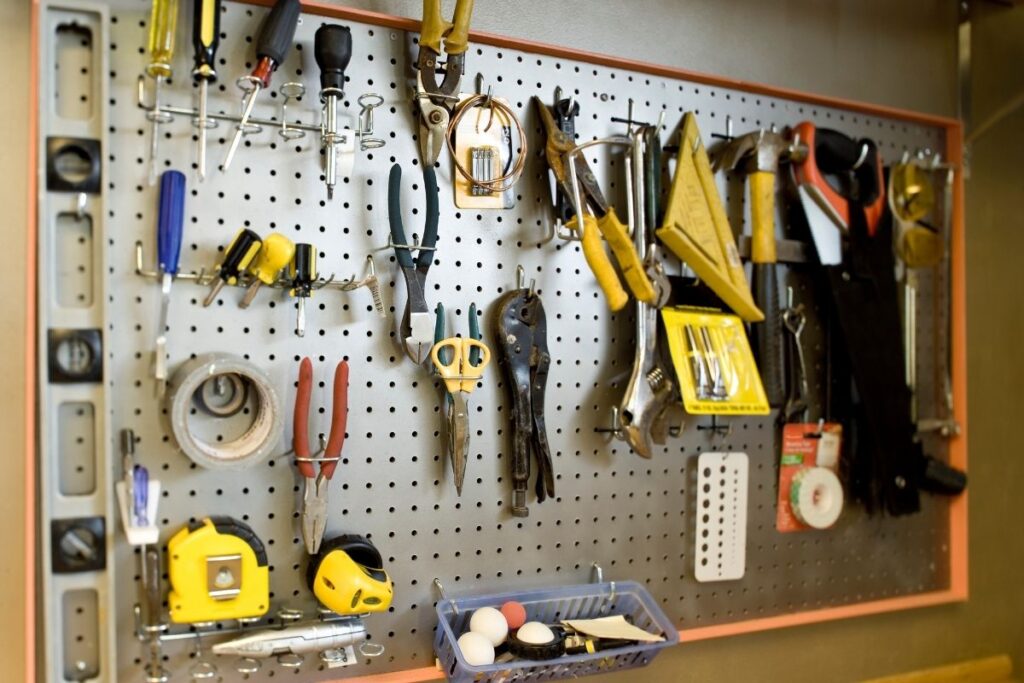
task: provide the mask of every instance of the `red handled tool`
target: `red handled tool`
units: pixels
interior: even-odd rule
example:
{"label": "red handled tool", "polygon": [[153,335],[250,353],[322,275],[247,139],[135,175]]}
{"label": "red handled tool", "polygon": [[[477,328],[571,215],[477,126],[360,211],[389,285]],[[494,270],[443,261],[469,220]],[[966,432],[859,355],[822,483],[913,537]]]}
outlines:
{"label": "red handled tool", "polygon": [[[323,453],[315,457],[311,454],[308,429],[310,403],[313,383],[312,361],[307,357],[301,360],[294,414],[293,448],[298,471],[305,479],[305,484],[301,512],[302,534],[307,551],[311,555],[317,553],[326,528],[328,487],[337,465],[343,448],[347,425],[349,368],[346,361],[339,362],[335,371],[333,386],[333,403],[330,433]],[[314,467],[315,461],[320,463],[319,474]]]}

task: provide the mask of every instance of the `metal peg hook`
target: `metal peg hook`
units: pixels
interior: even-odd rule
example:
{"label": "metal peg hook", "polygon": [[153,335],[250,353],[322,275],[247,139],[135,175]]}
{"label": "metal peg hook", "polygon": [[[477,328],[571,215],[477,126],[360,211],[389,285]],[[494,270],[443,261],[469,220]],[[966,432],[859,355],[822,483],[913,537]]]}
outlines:
{"label": "metal peg hook", "polygon": [[278,93],[282,96],[283,100],[281,106],[281,121],[280,128],[278,132],[279,136],[286,140],[291,140],[303,138],[306,134],[305,131],[295,126],[289,126],[287,119],[287,107],[290,100],[301,98],[305,92],[305,86],[299,82],[285,82],[278,89]]}
{"label": "metal peg hook", "polygon": [[195,632],[195,647],[194,652],[196,661],[189,669],[189,675],[195,681],[210,680],[217,676],[218,672],[217,666],[211,662],[203,659],[202,642],[199,632]]}
{"label": "metal peg hook", "polygon": [[[517,283],[517,289],[525,289],[525,270],[522,265],[517,265],[516,269]],[[535,296],[535,280],[531,277],[529,288],[528,297],[531,298]]]}
{"label": "metal peg hook", "polygon": [[449,598],[445,589],[439,578],[435,577],[433,580],[433,584],[436,589],[441,600],[450,601],[454,615],[456,616],[459,614],[459,610],[455,602]]}
{"label": "metal peg hook", "polygon": [[359,138],[361,151],[383,147],[385,142],[382,138],[372,137],[374,130],[373,110],[383,104],[384,98],[377,93],[371,92],[360,96],[357,101],[360,107],[357,134]]}

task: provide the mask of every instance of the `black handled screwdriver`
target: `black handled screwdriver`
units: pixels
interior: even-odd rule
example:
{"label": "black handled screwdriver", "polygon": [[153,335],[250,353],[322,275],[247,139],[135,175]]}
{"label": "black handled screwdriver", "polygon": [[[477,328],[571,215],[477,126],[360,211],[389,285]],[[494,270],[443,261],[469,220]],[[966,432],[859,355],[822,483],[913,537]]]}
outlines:
{"label": "black handled screwdriver", "polygon": [[257,96],[262,89],[269,88],[272,74],[285,59],[293,41],[301,9],[300,0],[278,0],[273,7],[261,26],[256,43],[257,64],[250,75],[242,77],[239,81],[248,85],[241,119],[237,127],[221,169],[225,172],[230,165],[249,121]]}
{"label": "black handled screwdriver", "polygon": [[336,146],[340,141],[337,131],[337,103],[344,93],[345,70],[350,62],[352,51],[352,41],[350,28],[336,24],[324,24],[315,32],[314,51],[315,59],[320,69],[320,99],[324,105],[322,145],[325,153],[325,183],[327,187],[327,197],[331,200],[336,182]]}
{"label": "black handled screwdriver", "polygon": [[316,264],[317,253],[313,245],[306,243],[297,243],[289,271],[291,286],[290,295],[297,298],[297,322],[295,331],[298,337],[304,336],[305,330],[305,307],[306,301],[311,295],[318,276]]}
{"label": "black handled screwdriver", "polygon": [[199,104],[196,125],[198,129],[198,176],[201,181],[205,178],[206,170],[207,131],[212,125],[207,116],[208,86],[216,81],[215,58],[219,43],[221,0],[195,0],[194,7],[192,40],[194,49],[194,65],[192,73],[193,80],[199,84]]}
{"label": "black handled screwdriver", "polygon": [[259,235],[250,229],[244,228],[238,232],[226,250],[224,257],[218,268],[218,277],[204,301],[202,306],[207,307],[211,305],[225,284],[233,285],[237,283],[241,273],[247,269],[261,248],[262,241]]}

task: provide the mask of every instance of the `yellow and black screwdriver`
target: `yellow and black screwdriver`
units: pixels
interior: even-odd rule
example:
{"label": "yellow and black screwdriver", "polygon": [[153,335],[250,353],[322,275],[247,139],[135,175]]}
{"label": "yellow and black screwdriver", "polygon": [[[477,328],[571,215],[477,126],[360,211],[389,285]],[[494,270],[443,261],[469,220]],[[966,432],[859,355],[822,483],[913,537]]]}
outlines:
{"label": "yellow and black screwdriver", "polygon": [[211,305],[225,284],[235,285],[241,273],[246,269],[256,256],[262,245],[262,241],[259,235],[250,229],[244,228],[238,232],[226,250],[222,261],[218,267],[217,278],[210,291],[203,303],[204,308]]}
{"label": "yellow and black screwdriver", "polygon": [[305,333],[305,307],[306,301],[311,295],[318,276],[316,264],[317,254],[315,247],[307,243],[297,243],[295,247],[295,252],[289,270],[291,285],[290,296],[297,298],[297,322],[295,330],[296,335],[302,337]]}
{"label": "yellow and black screwdriver", "polygon": [[263,242],[262,247],[256,257],[247,268],[253,279],[240,303],[241,308],[247,308],[254,299],[261,286],[274,284],[282,270],[288,267],[292,260],[295,252],[295,245],[290,239],[278,233],[271,233]]}
{"label": "yellow and black screwdriver", "polygon": [[208,86],[217,80],[215,65],[215,57],[219,42],[221,0],[195,0],[194,5],[193,28],[194,65],[192,76],[199,86],[199,98],[198,117],[195,123],[198,129],[198,176],[201,181],[205,178],[206,166],[207,129],[213,126],[207,117]]}
{"label": "yellow and black screwdriver", "polygon": [[178,0],[153,0],[151,12],[148,39],[148,50],[150,61],[145,70],[146,74],[154,79],[154,106],[148,117],[152,124],[152,135],[150,151],[149,184],[155,184],[157,172],[159,129],[160,124],[165,118],[160,109],[160,91],[164,79],[170,79],[172,75],[172,64],[178,9]]}

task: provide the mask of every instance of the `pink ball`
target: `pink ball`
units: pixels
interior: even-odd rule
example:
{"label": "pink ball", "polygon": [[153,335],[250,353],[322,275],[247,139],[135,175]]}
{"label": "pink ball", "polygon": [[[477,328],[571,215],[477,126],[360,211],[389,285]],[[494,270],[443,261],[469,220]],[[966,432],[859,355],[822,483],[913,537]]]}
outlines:
{"label": "pink ball", "polygon": [[500,609],[508,624],[510,630],[514,630],[519,628],[526,622],[527,616],[525,608],[520,602],[510,601],[503,604]]}

